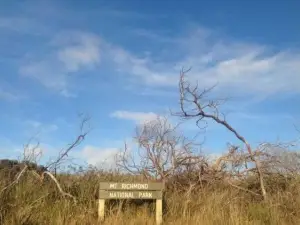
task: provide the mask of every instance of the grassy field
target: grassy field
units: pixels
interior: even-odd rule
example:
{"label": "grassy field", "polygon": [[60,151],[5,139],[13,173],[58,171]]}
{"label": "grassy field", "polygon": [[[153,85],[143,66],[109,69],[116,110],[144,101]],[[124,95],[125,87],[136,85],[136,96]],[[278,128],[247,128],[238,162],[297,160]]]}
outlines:
{"label": "grassy field", "polygon": [[[113,224],[155,224],[155,215],[154,206],[151,201],[142,204],[138,202],[110,202],[107,206],[106,220],[102,223],[97,220],[97,191],[99,181],[111,181],[115,180],[132,181],[136,178],[92,171],[88,171],[79,175],[59,175],[58,179],[64,191],[76,196],[77,202],[60,194],[54,182],[50,180],[42,182],[27,171],[20,179],[18,183],[3,191],[0,195],[0,222],[4,225],[47,225],[52,224],[56,225]],[[300,182],[295,178],[288,180],[280,180],[270,177],[267,181],[269,196],[268,202],[263,202],[259,197],[220,182],[197,187],[194,191],[177,190],[175,186],[168,186],[164,193],[164,224],[203,224],[211,225],[226,224],[230,225],[241,224],[257,225],[262,224],[279,225],[300,224]],[[1,190],[12,181],[1,171],[0,183]],[[257,184],[253,181],[247,185],[254,190]]]}

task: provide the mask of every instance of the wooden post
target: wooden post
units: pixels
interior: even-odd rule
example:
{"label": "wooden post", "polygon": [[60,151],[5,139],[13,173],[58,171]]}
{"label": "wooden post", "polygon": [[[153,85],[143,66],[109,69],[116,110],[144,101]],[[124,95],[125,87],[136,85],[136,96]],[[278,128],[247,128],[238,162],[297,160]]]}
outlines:
{"label": "wooden post", "polygon": [[103,221],[104,220],[105,210],[105,199],[99,199],[98,204],[98,217],[100,221]]}
{"label": "wooden post", "polygon": [[156,223],[157,225],[161,225],[162,223],[162,199],[156,199]]}

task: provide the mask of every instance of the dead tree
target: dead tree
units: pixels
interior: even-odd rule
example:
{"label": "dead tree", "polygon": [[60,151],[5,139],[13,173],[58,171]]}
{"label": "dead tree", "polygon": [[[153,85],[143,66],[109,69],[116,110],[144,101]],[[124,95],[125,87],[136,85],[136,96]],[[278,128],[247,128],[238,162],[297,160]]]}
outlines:
{"label": "dead tree", "polygon": [[300,154],[298,151],[294,151],[289,147],[294,146],[295,146],[294,142],[290,142],[292,143],[288,143],[282,144],[284,143],[275,144],[265,143],[261,145],[260,146],[261,152],[263,152],[262,159],[261,157],[262,166],[264,173],[273,174],[280,174],[280,175],[285,177],[294,176],[298,176],[300,173]]}
{"label": "dead tree", "polygon": [[190,165],[198,162],[199,157],[195,155],[193,151],[196,145],[193,141],[186,138],[177,131],[177,126],[172,126],[166,117],[157,117],[157,118],[136,128],[136,135],[134,136],[134,140],[137,144],[137,148],[129,150],[127,145],[125,142],[125,149],[117,157],[117,165],[122,169],[131,173],[143,175],[144,178],[166,181],[167,178],[173,175],[177,172],[183,169],[186,165]]}
{"label": "dead tree", "polygon": [[84,140],[86,136],[89,132],[90,130],[90,126],[89,128],[88,123],[90,119],[90,117],[80,114],[81,119],[80,126],[80,132],[78,136],[65,148],[61,149],[56,159],[46,165],[47,170],[53,170],[56,176],[57,170],[62,163],[68,158],[68,154],[71,153],[69,152],[81,144]]}
{"label": "dead tree", "polygon": [[36,170],[38,169],[32,167],[33,162],[36,162],[34,156],[40,156],[36,154],[36,151],[39,147],[39,143],[31,148],[29,144],[24,146],[24,154],[23,165],[21,170],[16,177],[11,183],[0,190],[0,195],[16,184],[18,184],[22,176],[27,172],[31,174],[42,182],[44,181],[45,175],[56,184],[58,190],[62,196],[72,198],[76,202],[75,197],[68,193],[64,192],[55,176],[48,170],[53,168],[55,172],[59,165],[67,158],[70,151],[82,143],[89,131],[86,127],[88,122],[90,118],[88,117],[83,117],[81,121],[80,128],[80,133],[75,139],[72,143],[70,143],[66,149],[61,150],[57,158],[46,166],[42,168],[42,171]]}
{"label": "dead tree", "polygon": [[256,158],[250,144],[246,140],[244,136],[243,136],[226,121],[225,115],[219,112],[219,108],[224,101],[224,99],[214,100],[208,100],[207,96],[211,91],[214,87],[200,91],[199,91],[197,83],[194,87],[186,80],[185,81],[186,73],[190,70],[182,70],[180,74],[179,88],[180,96],[180,112],[176,113],[176,115],[182,118],[187,119],[196,119],[196,123],[199,127],[199,124],[207,119],[210,119],[224,127],[228,130],[233,133],[235,137],[243,143],[246,147],[246,149],[251,160],[254,164],[259,177],[261,191],[262,195],[265,200],[267,199],[267,194],[264,182],[262,168],[260,161]]}

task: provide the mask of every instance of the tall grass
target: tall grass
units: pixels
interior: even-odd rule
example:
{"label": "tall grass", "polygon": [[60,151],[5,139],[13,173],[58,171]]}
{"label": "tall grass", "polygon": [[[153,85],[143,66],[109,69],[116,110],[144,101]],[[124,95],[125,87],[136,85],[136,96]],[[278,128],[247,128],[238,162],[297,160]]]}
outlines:
{"label": "tall grass", "polygon": [[[7,225],[64,225],[107,224],[122,225],[137,224],[146,225],[155,224],[155,205],[150,200],[144,203],[136,201],[127,202],[111,201],[107,203],[106,219],[102,223],[98,221],[97,212],[97,193],[99,181],[126,180],[133,180],[133,177],[114,174],[108,174],[89,171],[81,175],[71,174],[60,175],[58,179],[64,190],[78,198],[76,203],[70,199],[61,196],[54,183],[49,180],[42,182],[28,172],[21,178],[19,183],[4,191],[0,196],[0,224]],[[191,224],[216,225],[222,224],[235,225],[240,224],[271,225],[281,225],[300,224],[300,182],[296,179],[284,181],[284,188],[271,179],[268,182],[269,198],[268,202],[263,202],[258,198],[248,193],[227,185],[213,184],[202,187],[192,192],[180,191],[166,189],[164,195],[164,224],[182,224],[187,225]],[[7,176],[0,172],[0,190],[10,182]]]}

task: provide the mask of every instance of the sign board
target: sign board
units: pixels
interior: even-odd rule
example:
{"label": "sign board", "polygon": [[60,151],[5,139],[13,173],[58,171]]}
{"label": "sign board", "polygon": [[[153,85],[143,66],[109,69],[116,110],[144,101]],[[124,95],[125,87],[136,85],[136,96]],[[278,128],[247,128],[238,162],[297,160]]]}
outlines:
{"label": "sign board", "polygon": [[99,217],[102,221],[104,219],[105,205],[105,200],[114,199],[156,199],[156,220],[157,224],[162,224],[162,194],[163,184],[155,182],[151,183],[130,183],[122,182],[124,183],[112,182],[100,182],[99,199],[99,209],[98,211]]}

